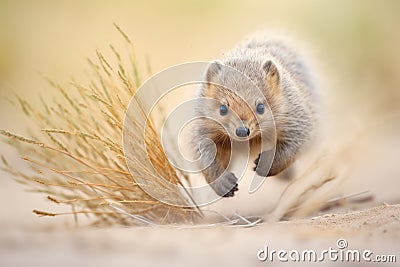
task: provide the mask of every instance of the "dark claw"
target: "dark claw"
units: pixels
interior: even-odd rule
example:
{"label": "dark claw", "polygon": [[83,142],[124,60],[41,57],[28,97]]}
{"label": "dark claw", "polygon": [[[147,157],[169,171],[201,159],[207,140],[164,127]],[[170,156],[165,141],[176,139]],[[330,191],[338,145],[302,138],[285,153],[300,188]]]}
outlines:
{"label": "dark claw", "polygon": [[255,167],[254,166],[253,170],[256,171],[260,158],[261,154],[261,152],[255,160],[254,159]]}
{"label": "dark claw", "polygon": [[235,192],[238,191],[238,179],[233,173],[227,172],[226,172],[214,182],[213,188],[218,195],[225,197],[233,197]]}
{"label": "dark claw", "polygon": [[266,177],[269,175],[269,168],[268,170],[269,163],[273,161],[273,156],[275,155],[271,152],[273,151],[262,151],[255,160],[254,163],[255,163],[255,167],[253,169],[258,175]]}
{"label": "dark claw", "polygon": [[232,197],[234,196],[234,192],[238,191],[238,184],[235,184],[235,187],[231,189],[228,193],[227,193],[222,197]]}

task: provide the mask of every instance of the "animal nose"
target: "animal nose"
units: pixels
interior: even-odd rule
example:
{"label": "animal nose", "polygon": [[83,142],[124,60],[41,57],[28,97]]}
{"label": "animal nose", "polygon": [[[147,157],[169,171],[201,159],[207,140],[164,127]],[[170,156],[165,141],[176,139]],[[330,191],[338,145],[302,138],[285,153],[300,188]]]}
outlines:
{"label": "animal nose", "polygon": [[238,127],[236,130],[236,135],[239,137],[246,137],[250,135],[250,129],[246,127]]}

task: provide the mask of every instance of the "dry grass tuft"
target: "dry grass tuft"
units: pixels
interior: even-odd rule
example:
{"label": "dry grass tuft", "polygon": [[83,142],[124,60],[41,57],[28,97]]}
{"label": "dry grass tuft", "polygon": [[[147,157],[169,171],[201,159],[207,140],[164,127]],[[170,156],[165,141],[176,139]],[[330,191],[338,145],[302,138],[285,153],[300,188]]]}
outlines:
{"label": "dry grass tuft", "polygon": [[[36,125],[37,129],[29,128],[30,136],[26,137],[0,129],[0,135],[6,137],[5,141],[17,149],[22,159],[26,161],[30,167],[30,171],[24,172],[15,168],[5,157],[1,156],[2,165],[1,169],[7,172],[18,182],[24,185],[31,191],[47,195],[47,199],[56,205],[63,205],[67,208],[65,212],[32,211],[39,216],[48,216],[73,215],[76,221],[83,215],[96,225],[110,225],[115,224],[130,225],[141,224],[150,225],[192,223],[202,216],[200,209],[191,207],[190,196],[173,185],[182,185],[180,180],[184,175],[172,167],[165,154],[156,127],[154,118],[144,116],[142,99],[133,98],[136,113],[126,113],[129,104],[141,84],[142,78],[138,69],[133,44],[129,38],[119,27],[115,25],[129,47],[129,64],[125,63],[123,57],[115,47],[110,45],[113,56],[111,61],[107,60],[100,51],[96,51],[96,61],[88,59],[88,63],[94,75],[91,81],[85,85],[73,80],[67,88],[40,74],[55,91],[56,96],[51,102],[41,98],[41,108],[34,107],[24,98],[16,97],[16,102],[27,117]],[[283,192],[273,210],[266,214],[268,221],[274,221],[309,216],[327,205],[338,192],[342,182],[350,176],[348,162],[352,161],[360,139],[358,135],[354,134],[355,138],[343,142],[335,149],[329,140],[306,166],[297,178],[291,181]],[[150,190],[167,201],[178,205],[169,205],[148,195],[143,189]],[[232,220],[222,215],[220,219],[234,225],[236,220],[248,221],[235,213]],[[122,137],[123,133],[132,149],[124,154]],[[122,127],[127,122],[130,127]],[[126,157],[129,163],[129,172]],[[149,161],[143,160],[148,157]]]}
{"label": "dry grass tuft", "polygon": [[[160,202],[145,193],[132,177],[127,167],[122,146],[122,134],[124,115],[130,100],[140,85],[141,81],[131,40],[119,27],[115,25],[130,48],[129,58],[130,64],[124,63],[121,54],[111,45],[109,46],[115,57],[109,62],[98,50],[96,62],[87,60],[94,75],[92,81],[85,86],[73,80],[67,89],[43,75],[42,76],[56,91],[56,96],[53,101],[49,102],[42,99],[42,107],[34,107],[25,99],[17,97],[17,102],[26,116],[36,124],[39,129],[30,129],[31,137],[22,136],[0,129],[0,134],[6,137],[5,141],[15,147],[21,156],[30,165],[30,171],[23,172],[13,167],[4,157],[0,157],[3,163],[2,169],[6,171],[17,181],[32,191],[48,195],[48,200],[57,205],[64,205],[71,208],[62,213],[56,213],[34,210],[38,216],[55,216],[71,214],[77,219],[80,214],[86,215],[94,224],[104,225],[117,224],[129,225],[136,224],[163,224],[191,222],[201,214],[197,209],[177,207]],[[146,121],[147,125],[145,137],[141,132],[131,131],[130,140],[139,140],[144,138],[146,143],[152,142],[147,148],[147,152],[157,171],[166,180],[176,184],[180,183],[178,173],[174,170],[163,152],[159,137],[151,119]],[[144,164],[136,164],[134,170],[135,175],[146,178],[149,182],[146,186],[154,187],[186,203],[186,199],[176,188],[164,187],[165,181],[159,178],[151,167]],[[146,151],[134,150],[130,156],[134,161],[142,162]],[[142,121],[144,118],[138,115],[134,120]],[[136,102],[140,105],[140,100]]]}

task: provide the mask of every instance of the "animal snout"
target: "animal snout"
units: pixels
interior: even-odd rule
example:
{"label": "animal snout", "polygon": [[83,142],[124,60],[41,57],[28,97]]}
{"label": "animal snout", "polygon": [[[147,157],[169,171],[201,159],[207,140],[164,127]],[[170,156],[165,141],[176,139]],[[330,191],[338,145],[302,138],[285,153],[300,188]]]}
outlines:
{"label": "animal snout", "polygon": [[238,127],[236,130],[236,135],[239,137],[246,137],[250,135],[250,129],[246,127]]}

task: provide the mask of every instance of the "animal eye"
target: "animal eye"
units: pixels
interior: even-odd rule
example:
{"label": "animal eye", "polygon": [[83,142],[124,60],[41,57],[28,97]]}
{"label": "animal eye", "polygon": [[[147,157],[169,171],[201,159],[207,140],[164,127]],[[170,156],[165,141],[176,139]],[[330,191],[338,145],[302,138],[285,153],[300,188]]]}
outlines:
{"label": "animal eye", "polygon": [[265,110],[264,104],[260,103],[258,104],[257,104],[256,108],[256,112],[259,114],[263,114]]}
{"label": "animal eye", "polygon": [[225,105],[221,105],[220,108],[220,115],[224,116],[225,115],[228,113],[228,107]]}

